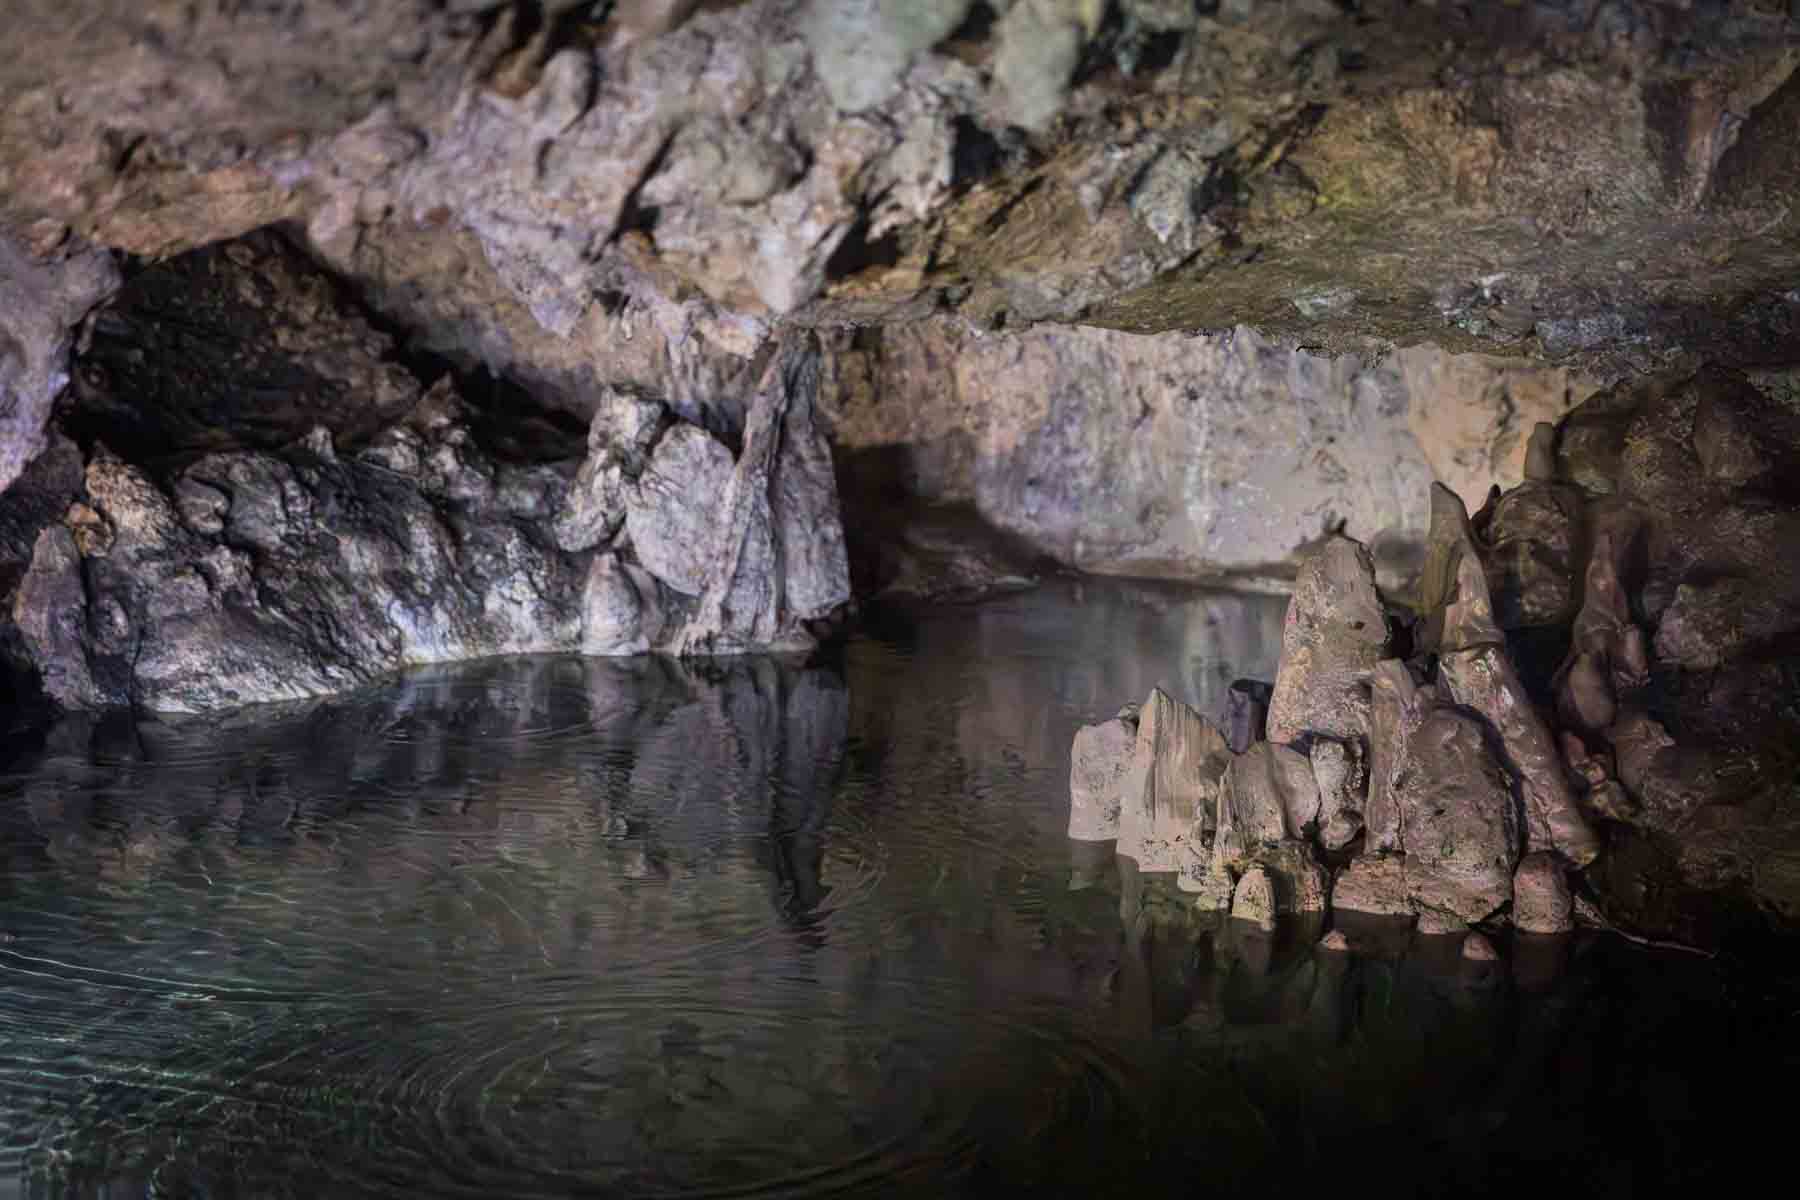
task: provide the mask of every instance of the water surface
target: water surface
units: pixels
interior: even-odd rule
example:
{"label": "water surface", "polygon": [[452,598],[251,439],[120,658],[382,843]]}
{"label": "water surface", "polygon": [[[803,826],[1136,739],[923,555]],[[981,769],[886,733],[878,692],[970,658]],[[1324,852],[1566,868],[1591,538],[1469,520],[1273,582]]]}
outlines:
{"label": "water surface", "polygon": [[1497,965],[1465,965],[1448,939],[1377,937],[1357,956],[1315,953],[1316,928],[1291,927],[1275,939],[1195,920],[1179,897],[1098,849],[1066,842],[1068,747],[1074,728],[1159,685],[1215,713],[1232,678],[1273,673],[1281,601],[1089,582],[1059,585],[974,608],[881,618],[842,651],[806,665],[751,658],[703,665],[529,657],[418,673],[337,701],[200,720],[77,719],[14,730],[0,782],[0,1196],[431,1196],[1198,1195],[1235,1187],[1279,1195],[1374,1171],[1386,1195],[1579,1190],[1590,1196],[1642,1194],[1705,1181],[1769,1152],[1778,1113],[1756,1099],[1796,1068],[1793,988],[1688,956],[1647,954],[1615,939],[1520,942]]}

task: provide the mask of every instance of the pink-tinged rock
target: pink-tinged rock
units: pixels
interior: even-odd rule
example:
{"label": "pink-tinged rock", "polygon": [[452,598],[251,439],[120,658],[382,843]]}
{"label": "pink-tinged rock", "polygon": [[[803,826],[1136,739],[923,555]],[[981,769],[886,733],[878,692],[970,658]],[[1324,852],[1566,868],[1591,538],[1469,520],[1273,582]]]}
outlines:
{"label": "pink-tinged rock", "polygon": [[1253,866],[1240,877],[1234,890],[1230,914],[1233,919],[1251,922],[1266,930],[1275,928],[1277,908],[1277,899],[1275,885],[1268,872],[1260,866]]}
{"label": "pink-tinged rock", "polygon": [[1479,931],[1470,931],[1465,937],[1461,950],[1462,958],[1472,962],[1492,962],[1498,959],[1498,952],[1490,940]]}
{"label": "pink-tinged rock", "polygon": [[1349,941],[1343,931],[1334,929],[1324,935],[1318,943],[1318,949],[1325,951],[1339,953],[1349,952],[1350,946]]}
{"label": "pink-tinged rock", "polygon": [[1311,552],[1302,563],[1285,618],[1282,655],[1267,718],[1268,741],[1289,744],[1308,732],[1343,739],[1365,736],[1368,728],[1367,680],[1371,669],[1385,656],[1388,639],[1386,619],[1375,584],[1374,563],[1362,544],[1341,536],[1331,536]]}
{"label": "pink-tinged rock", "polygon": [[1077,840],[1098,841],[1118,838],[1125,784],[1130,772],[1138,731],[1138,720],[1121,717],[1082,727],[1076,732],[1071,751],[1069,838]]}
{"label": "pink-tinged rock", "polygon": [[1398,855],[1366,855],[1353,861],[1339,871],[1332,884],[1331,903],[1333,909],[1382,916],[1413,916],[1413,910],[1407,899],[1404,863]]}
{"label": "pink-tinged rock", "polygon": [[1141,707],[1131,765],[1124,783],[1120,815],[1118,853],[1134,859],[1142,872],[1184,871],[1194,863],[1206,827],[1217,806],[1219,789],[1231,759],[1223,734],[1192,708],[1177,701],[1155,688]]}
{"label": "pink-tinged rock", "polygon": [[1539,852],[1526,855],[1515,874],[1512,917],[1515,927],[1527,933],[1546,934],[1566,933],[1573,929],[1572,899],[1562,863],[1552,854]]}

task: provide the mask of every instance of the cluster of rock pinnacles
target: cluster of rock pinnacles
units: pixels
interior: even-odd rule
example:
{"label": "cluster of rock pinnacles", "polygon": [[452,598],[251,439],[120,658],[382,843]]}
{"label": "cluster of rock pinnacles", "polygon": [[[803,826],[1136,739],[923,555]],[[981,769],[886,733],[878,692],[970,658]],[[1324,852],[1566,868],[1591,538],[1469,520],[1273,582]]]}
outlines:
{"label": "cluster of rock pinnacles", "polygon": [[[1383,603],[1370,553],[1349,537],[1330,536],[1304,556],[1287,612],[1276,681],[1235,683],[1222,729],[1161,690],[1076,734],[1072,752],[1070,838],[1109,840],[1144,872],[1170,872],[1199,905],[1272,927],[1279,916],[1337,911],[1416,919],[1421,932],[1452,933],[1507,917],[1517,930],[1548,934],[1573,928],[1570,874],[1592,865],[1603,848],[1594,820],[1641,817],[1664,783],[1691,782],[1693,762],[1672,758],[1677,743],[1640,705],[1654,662],[1671,672],[1716,668],[1744,647],[1755,612],[1793,611],[1789,570],[1734,574],[1733,588],[1673,581],[1707,559],[1705,529],[1744,529],[1743,512],[1775,512],[1780,533],[1793,533],[1792,511],[1754,496],[1757,393],[1737,379],[1701,376],[1665,393],[1603,394],[1556,427],[1536,426],[1522,486],[1491,498],[1474,520],[1455,493],[1434,484],[1427,550],[1412,619]],[[1536,625],[1566,633],[1561,662],[1535,700],[1508,650],[1506,632]],[[1637,570],[1657,611],[1654,644],[1635,620],[1620,574]],[[1690,488],[1690,513],[1647,507],[1635,490]],[[1755,559],[1767,549],[1741,540],[1725,552]],[[1684,536],[1663,537],[1667,521],[1688,521]]]}

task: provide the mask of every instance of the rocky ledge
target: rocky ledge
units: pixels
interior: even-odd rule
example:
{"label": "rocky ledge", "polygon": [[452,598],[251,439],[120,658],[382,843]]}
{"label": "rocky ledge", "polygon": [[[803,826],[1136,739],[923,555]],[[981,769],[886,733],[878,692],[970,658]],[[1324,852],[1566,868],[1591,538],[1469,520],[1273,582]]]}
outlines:
{"label": "rocky ledge", "polygon": [[1800,496],[1798,412],[1729,371],[1708,370],[1680,379],[1617,386],[1533,433],[1522,485],[1493,495],[1474,517],[1451,491],[1434,484],[1429,549],[1409,609],[1382,595],[1366,548],[1340,535],[1306,557],[1287,613],[1281,661],[1274,685],[1238,684],[1224,729],[1161,691],[1074,739],[1070,837],[1110,839],[1144,871],[1168,871],[1205,906],[1265,924],[1286,913],[1356,912],[1416,921],[1423,932],[1448,933],[1503,919],[1532,934],[1569,931],[1577,913],[1648,934],[1710,944],[1752,929],[1791,929],[1800,916],[1800,798],[1796,797],[1795,637],[1800,636]]}
{"label": "rocky ledge", "polygon": [[337,692],[402,666],[544,650],[620,656],[656,650],[685,655],[806,649],[838,619],[851,597],[831,456],[814,414],[821,355],[809,335],[771,343],[743,375],[734,424],[703,428],[649,397],[613,390],[597,406],[585,438],[531,438],[529,414],[514,413],[500,432],[446,375],[427,389],[389,356],[390,343],[325,288],[293,285],[306,270],[276,238],[232,243],[170,270],[205,276],[168,292],[179,304],[159,304],[155,273],[97,324],[58,428],[0,503],[0,581],[14,621],[4,647],[64,707],[131,705],[155,711],[190,712]]}

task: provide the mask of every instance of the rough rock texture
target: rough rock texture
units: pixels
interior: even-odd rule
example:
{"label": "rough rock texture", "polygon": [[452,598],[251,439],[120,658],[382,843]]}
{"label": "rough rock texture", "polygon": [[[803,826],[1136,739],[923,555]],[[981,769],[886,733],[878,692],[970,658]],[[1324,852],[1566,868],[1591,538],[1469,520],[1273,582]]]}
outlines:
{"label": "rough rock texture", "polygon": [[46,427],[52,404],[68,380],[68,357],[75,325],[92,306],[117,287],[118,275],[109,255],[101,251],[70,246],[53,248],[41,258],[30,245],[9,237],[0,227],[0,492],[8,488],[47,444]]}
{"label": "rough rock texture", "polygon": [[1140,708],[1132,763],[1125,781],[1117,853],[1134,859],[1142,871],[1190,872],[1200,860],[1204,833],[1219,802],[1217,797],[1232,759],[1221,733],[1196,711],[1154,688]]}
{"label": "rough rock texture", "polygon": [[1365,548],[1350,539],[1332,535],[1308,555],[1302,565],[1286,616],[1281,664],[1270,705],[1266,731],[1271,742],[1289,743],[1310,732],[1344,739],[1365,736],[1369,727],[1368,681],[1371,670],[1384,655],[1388,638],[1387,620],[1374,584],[1374,566]]}
{"label": "rough rock texture", "polygon": [[1125,782],[1130,774],[1138,733],[1137,711],[1133,705],[1111,720],[1083,727],[1077,731],[1071,750],[1069,838],[1090,841],[1118,838]]}
{"label": "rough rock texture", "polygon": [[1319,834],[1321,842],[1328,851],[1342,850],[1362,830],[1367,777],[1359,742],[1341,742],[1320,738],[1314,740],[1310,752],[1310,763],[1320,799]]}
{"label": "rough rock texture", "polygon": [[1232,897],[1230,914],[1233,919],[1249,921],[1271,931],[1276,925],[1277,906],[1276,889],[1269,873],[1260,866],[1252,866],[1238,879]]}
{"label": "rough rock texture", "polygon": [[1398,591],[1418,569],[1411,559],[1427,525],[1426,486],[1447,471],[1478,502],[1491,485],[1512,486],[1522,479],[1521,411],[1556,417],[1592,388],[1560,370],[1419,349],[1376,363],[1289,350],[1243,328],[1221,335],[1132,336],[1083,327],[983,334],[945,317],[828,338],[830,426],[850,474],[886,477],[885,503],[959,504],[1058,562],[1097,572],[1287,584],[1295,554],[1335,527],[1365,542]]}
{"label": "rough rock texture", "polygon": [[1478,722],[1446,707],[1434,710],[1407,743],[1408,770],[1396,801],[1400,810],[1407,890],[1416,906],[1466,922],[1479,921],[1510,899],[1512,871],[1518,855],[1518,835],[1508,779],[1488,748],[1485,731]]}
{"label": "rough rock texture", "polygon": [[1512,917],[1515,927],[1524,932],[1540,934],[1568,933],[1574,926],[1571,894],[1562,864],[1552,855],[1539,852],[1526,855],[1520,863],[1514,878]]}
{"label": "rough rock texture", "polygon": [[516,318],[458,304],[400,248],[423,237],[468,241],[532,325],[577,337],[611,292],[645,311],[693,296],[723,347],[741,319],[891,317],[951,307],[979,326],[1077,318],[1133,329],[1256,327],[1340,351],[1380,340],[1640,363],[1723,346],[1747,361],[1791,331],[1795,227],[1788,215],[1795,20],[1784,7],[1748,0],[1704,6],[1645,0],[1593,5],[1233,4],[1190,8],[1047,0],[976,7],[963,1],[751,0],[739,4],[469,5],[407,0],[378,7],[123,5],[114,0],[27,1],[12,10],[0,133],[0,192],[5,220],[158,257],[285,219],[372,286],[465,323],[456,340],[506,350],[533,339]]}
{"label": "rough rock texture", "polygon": [[1300,837],[1303,826],[1317,816],[1318,795],[1308,759],[1289,748],[1259,741],[1245,753],[1233,757],[1218,796],[1213,859],[1214,869],[1237,873],[1265,849],[1290,837]]}

